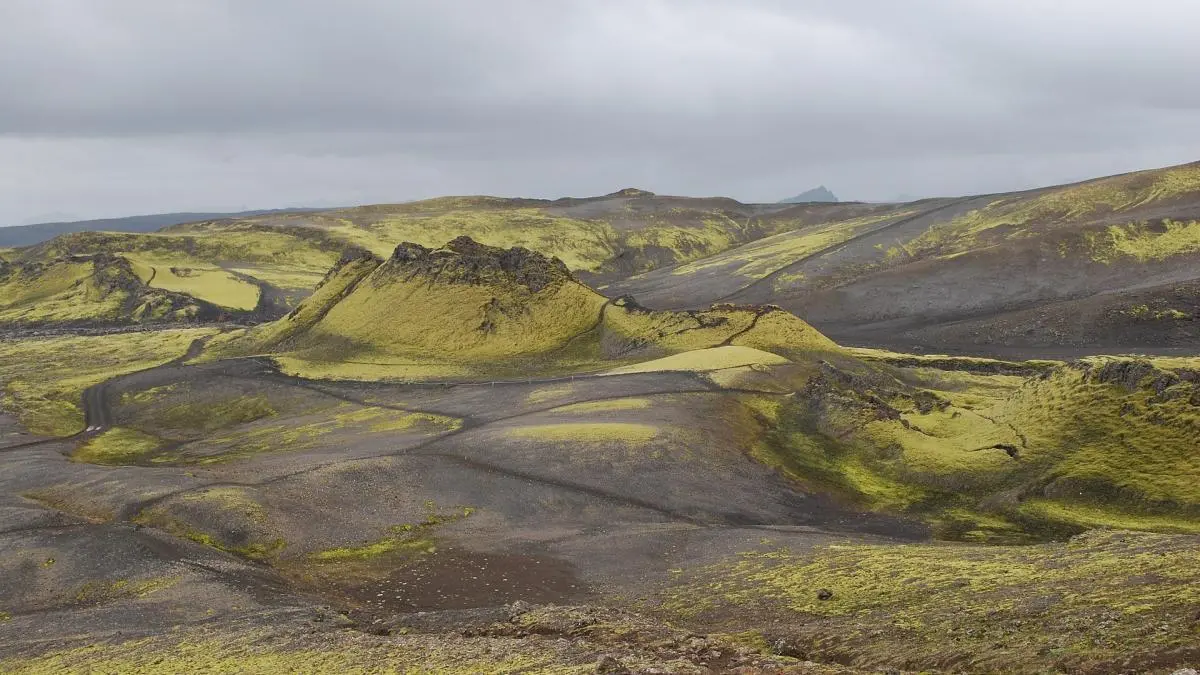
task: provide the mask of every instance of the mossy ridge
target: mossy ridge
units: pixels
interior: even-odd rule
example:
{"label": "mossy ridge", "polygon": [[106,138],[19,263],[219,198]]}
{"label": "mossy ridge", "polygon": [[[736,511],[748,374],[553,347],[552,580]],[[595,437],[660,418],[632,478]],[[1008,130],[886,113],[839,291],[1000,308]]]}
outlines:
{"label": "mossy ridge", "polygon": [[60,325],[101,325],[213,319],[220,313],[216,306],[188,295],[146,286],[129,261],[117,256],[99,254],[53,259],[47,262],[21,262],[0,268],[0,324],[27,326]]}
{"label": "mossy ridge", "polygon": [[199,328],[138,332],[82,337],[32,338],[0,342],[0,382],[4,383],[4,406],[32,433],[54,436],[70,435],[82,430],[84,421],[80,403],[85,388],[121,375],[162,364],[183,355],[194,340],[216,334],[216,329]]}
{"label": "mossy ridge", "polygon": [[630,397],[609,400],[580,402],[554,408],[551,412],[558,414],[598,413],[645,409],[650,407],[654,404],[650,399],[641,397]]}
{"label": "mossy ridge", "polygon": [[87,440],[74,450],[71,456],[74,461],[107,465],[124,465],[133,464],[157,452],[164,445],[161,439],[134,429],[123,427],[113,427],[94,437]]}
{"label": "mossy ridge", "polygon": [[[1171,168],[1134,173],[1049,189],[1029,197],[1018,195],[1003,197],[985,207],[930,229],[905,245],[911,255],[960,253],[974,247],[980,238],[999,232],[1005,237],[1031,236],[1033,227],[1066,223],[1084,224],[1149,205],[1200,193],[1200,165],[1190,164]],[[1123,245],[1129,254],[1139,258],[1194,250],[1195,234],[1189,226],[1148,233],[1143,226],[1129,225],[1106,231],[1111,251],[1120,251]],[[1098,253],[1097,259],[1103,259],[1104,253]]]}
{"label": "mossy ridge", "polygon": [[1200,538],[1125,532],[1091,532],[1065,543],[1014,547],[988,547],[957,545],[834,545],[806,553],[781,549],[746,553],[733,560],[684,572],[677,587],[664,593],[664,614],[696,623],[724,625],[731,629],[771,622],[773,637],[810,659],[835,661],[857,666],[925,669],[1099,672],[1185,665],[1195,654],[1195,605],[1200,599]]}
{"label": "mossy ridge", "polygon": [[[1107,525],[1190,532],[1200,520],[1200,468],[1192,451],[1200,430],[1200,388],[1147,362],[1105,359],[1065,366],[1015,384],[1013,376],[953,372],[952,387],[919,369],[924,382],[944,389],[912,388],[888,377],[859,375],[828,367],[780,410],[776,427],[754,451],[757,457],[797,480],[843,491],[875,508],[913,513],[933,523],[940,537],[955,539],[1004,541],[1063,536],[1090,526]],[[1053,508],[1023,507],[1023,501],[1043,499],[1053,501]]]}
{"label": "mossy ridge", "polygon": [[839,350],[837,346],[803,321],[776,307],[717,305],[705,311],[661,312],[646,310],[627,297],[609,301],[575,280],[562,262],[519,248],[504,251],[461,237],[436,250],[409,243],[399,245],[389,260],[382,263],[368,254],[343,260],[309,298],[284,319],[213,340],[205,359],[254,355],[271,356],[285,371],[306,376],[359,379],[515,379],[535,373],[542,377],[600,372],[607,364],[618,365],[689,350],[725,346],[749,347],[791,355],[808,355]]}

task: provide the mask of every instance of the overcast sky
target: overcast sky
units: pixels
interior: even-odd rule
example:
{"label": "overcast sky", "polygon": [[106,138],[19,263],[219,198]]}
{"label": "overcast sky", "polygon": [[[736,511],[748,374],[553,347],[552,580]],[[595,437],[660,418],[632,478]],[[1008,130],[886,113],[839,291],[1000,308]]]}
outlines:
{"label": "overcast sky", "polygon": [[844,199],[886,200],[903,194],[926,196],[1009,190],[1200,159],[1200,64],[1196,44],[1200,1],[1175,0],[324,0],[1,0],[0,22],[0,224],[161,212],[389,202],[447,194],[489,194],[545,197],[598,195],[631,185],[664,193],[774,201],[824,183]]}

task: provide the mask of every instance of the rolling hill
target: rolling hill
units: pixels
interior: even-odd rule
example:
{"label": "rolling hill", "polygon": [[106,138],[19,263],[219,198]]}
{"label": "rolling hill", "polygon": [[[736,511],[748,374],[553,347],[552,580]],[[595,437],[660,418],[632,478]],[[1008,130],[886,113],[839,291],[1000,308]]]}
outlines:
{"label": "rolling hill", "polygon": [[386,259],[402,241],[434,248],[462,234],[488,246],[525,248],[559,258],[576,277],[611,297],[630,295],[641,305],[658,309],[700,309],[715,303],[775,304],[803,317],[837,340],[858,344],[1003,354],[1035,354],[1040,348],[1078,353],[1135,348],[1181,348],[1200,344],[1200,165],[1191,164],[1024,192],[880,205],[850,203],[747,205],[729,199],[668,197],[630,188],[600,197],[547,200],[458,197],[306,213],[275,213],[181,224],[153,233],[77,233],[0,254],[10,262],[46,264],[66,256],[102,253],[126,258],[147,285],[269,320],[294,308],[344,252],[362,249]]}
{"label": "rolling hill", "polygon": [[[526,247],[493,247],[461,234],[437,246],[401,241],[385,257],[316,229],[227,223],[218,235],[193,232],[67,238],[8,265],[24,307],[65,312],[115,274],[114,315],[131,312],[128,303],[175,292],[147,286],[137,267],[184,250],[196,266],[215,255],[202,292],[212,294],[230,255],[277,271],[337,255],[312,292],[277,320],[235,329],[227,325],[64,336],[14,334],[0,343],[0,458],[0,587],[0,668],[8,672],[213,670],[439,670],[453,672],[754,669],[841,673],[905,670],[1113,672],[1182,667],[1194,656],[1199,549],[1200,358],[1101,357],[1066,363],[918,355],[842,347],[777,305],[719,303],[690,309],[650,309],[628,296],[607,297],[581,282],[566,262]],[[825,248],[899,216],[885,210],[819,229]],[[121,253],[70,254],[90,241],[120,247]]]}
{"label": "rolling hill", "polygon": [[701,306],[715,301],[775,303],[802,316],[839,341],[978,351],[1015,349],[1034,354],[1038,348],[1123,349],[1141,347],[1194,347],[1200,340],[1200,164],[1191,164],[1024,192],[915,202],[897,212],[857,222],[816,224],[765,237],[705,258],[653,271],[612,284],[610,292],[631,294],[649,306],[668,308]]}
{"label": "rolling hill", "polygon": [[21,247],[34,245],[64,234],[87,231],[150,232],[172,225],[214,219],[252,216],[282,212],[303,212],[315,209],[297,209],[259,210],[223,213],[201,212],[188,212],[157,214],[62,222],[50,222],[0,227],[0,247]]}
{"label": "rolling hill", "polygon": [[834,345],[802,321],[775,308],[717,306],[703,311],[653,312],[627,299],[609,300],[575,279],[564,262],[520,247],[505,249],[483,245],[464,235],[435,250],[413,243],[401,243],[386,261],[365,252],[343,258],[311,296],[281,320],[220,338],[212,347],[220,355],[272,354],[300,372],[335,366],[344,376],[355,370],[411,376],[567,372],[603,368],[690,350],[739,344],[759,347],[770,345],[782,349],[835,349]]}

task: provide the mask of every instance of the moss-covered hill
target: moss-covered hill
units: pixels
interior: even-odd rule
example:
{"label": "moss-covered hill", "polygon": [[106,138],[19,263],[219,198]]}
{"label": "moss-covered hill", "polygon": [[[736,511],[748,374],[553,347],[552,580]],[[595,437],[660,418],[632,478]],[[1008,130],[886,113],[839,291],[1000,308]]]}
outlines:
{"label": "moss-covered hill", "polygon": [[1094,358],[1067,364],[1037,363],[1017,364],[974,359],[922,358],[851,349],[852,354],[876,366],[871,371],[826,363],[792,400],[767,411],[773,428],[756,450],[760,458],[804,483],[842,492],[874,508],[917,515],[930,521],[941,538],[992,541],[1021,541],[1074,534],[1094,526],[1200,534],[1200,458],[1196,453],[1200,430],[1200,359]]}
{"label": "moss-covered hill", "polygon": [[720,300],[775,303],[802,316],[838,340],[899,344],[974,346],[1192,346],[1200,344],[1200,165],[1196,163],[1023,192],[918,202],[904,206],[906,213],[876,213],[848,222],[830,222],[797,228],[674,267],[651,272],[614,285],[614,292],[630,293],[654,307],[688,307]]}
{"label": "moss-covered hill", "polygon": [[232,311],[256,311],[259,318],[273,318],[294,307],[347,250],[364,250],[386,259],[404,241],[434,248],[461,235],[488,246],[524,248],[558,258],[581,280],[611,297],[628,295],[655,309],[695,309],[716,303],[775,304],[801,316],[840,341],[987,348],[1186,346],[1200,344],[1200,165],[1193,164],[1017,193],[925,200],[908,204],[743,204],[732,199],[667,197],[632,189],[594,198],[548,200],[457,197],[306,213],[277,213],[172,226],[156,233],[76,233],[3,255],[9,261],[46,263],[71,255],[110,254],[129,259],[137,275],[151,287],[182,293]]}
{"label": "moss-covered hill", "polygon": [[318,213],[282,214],[190,224],[168,228],[164,233],[209,236],[224,232],[305,230],[311,236],[319,236],[364,248],[386,258],[399,243],[410,241],[432,248],[463,234],[481,243],[502,248],[521,247],[559,258],[584,281],[597,285],[657,268],[699,259],[763,237],[812,224],[875,216],[899,210],[899,206],[855,204],[752,205],[725,198],[694,198],[661,196],[642,190],[628,189],[600,197],[550,200],[486,197],[448,197],[403,204],[373,205]]}
{"label": "moss-covered hill", "polygon": [[169,227],[154,233],[84,232],[67,234],[27,248],[5,250],[3,260],[45,264],[70,256],[106,254],[127,259],[138,277],[151,287],[185,294],[233,312],[255,312],[256,318],[276,318],[308,295],[330,267],[347,251],[365,250],[386,258],[403,241],[434,247],[464,234],[482,243],[505,248],[519,246],[559,258],[586,282],[597,285],[663,266],[698,259],[762,237],[820,222],[849,220],[897,210],[895,206],[854,204],[796,205],[745,205],[730,199],[700,199],[657,196],[649,192],[629,189],[598,198],[547,200],[451,197],[404,204],[368,206],[313,213],[282,213],[205,221]]}
{"label": "moss-covered hill", "polygon": [[116,256],[100,254],[83,256],[68,256],[44,262],[10,263],[0,260],[0,326],[38,326],[54,324],[86,325],[124,323],[215,320],[223,315],[222,309],[216,305],[176,291],[147,285],[129,260]]}
{"label": "moss-covered hill", "polygon": [[435,250],[413,243],[401,243],[386,261],[364,252],[343,258],[306,301],[281,320],[218,339],[209,350],[214,356],[269,354],[295,372],[371,379],[382,376],[417,378],[582,373],[691,350],[737,344],[771,350],[836,350],[836,346],[795,316],[771,307],[716,306],[706,311],[658,312],[648,310],[625,298],[611,301],[576,280],[563,261],[518,247],[503,250],[460,237]]}

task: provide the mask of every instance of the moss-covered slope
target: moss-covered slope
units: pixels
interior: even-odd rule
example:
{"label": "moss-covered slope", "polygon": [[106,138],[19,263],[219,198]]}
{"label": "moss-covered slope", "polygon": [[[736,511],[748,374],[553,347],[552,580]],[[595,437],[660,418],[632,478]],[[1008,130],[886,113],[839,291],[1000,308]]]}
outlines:
{"label": "moss-covered slope", "polygon": [[662,308],[699,306],[718,301],[777,304],[807,319],[839,341],[861,341],[896,345],[1036,347],[1050,345],[1109,347],[1132,346],[1196,346],[1200,340],[1200,164],[1190,164],[1029,191],[917,202],[897,211],[869,213],[852,219],[829,219],[786,230],[676,267],[651,272],[614,284],[615,292],[633,294],[647,304]]}
{"label": "moss-covered slope", "polygon": [[0,326],[87,325],[217,319],[221,313],[220,307],[185,294],[147,286],[126,258],[103,254],[88,256],[69,256],[45,262],[0,263]]}
{"label": "moss-covered slope", "polygon": [[563,262],[523,248],[499,249],[462,236],[435,250],[414,243],[402,243],[385,262],[365,252],[343,259],[311,296],[286,318],[215,342],[210,356],[272,354],[294,370],[314,374],[317,363],[336,368],[341,375],[370,379],[384,373],[395,376],[462,376],[487,373],[515,375],[597,371],[627,363],[688,351],[735,344],[787,354],[799,350],[836,350],[837,346],[799,319],[773,307],[716,306],[706,311],[654,312],[625,297],[612,302],[576,280]]}
{"label": "moss-covered slope", "polygon": [[1013,540],[1070,534],[1088,527],[1107,526],[1175,532],[1200,532],[1200,465],[1196,450],[1200,432],[1200,364],[1105,358],[1052,367],[1037,363],[1021,375],[997,362],[964,359],[957,370],[951,360],[931,361],[929,367],[909,357],[901,367],[859,372],[826,364],[793,400],[774,411],[776,428],[758,450],[760,457],[800,481],[839,488],[878,508],[919,514],[937,524],[940,536],[953,539]]}

